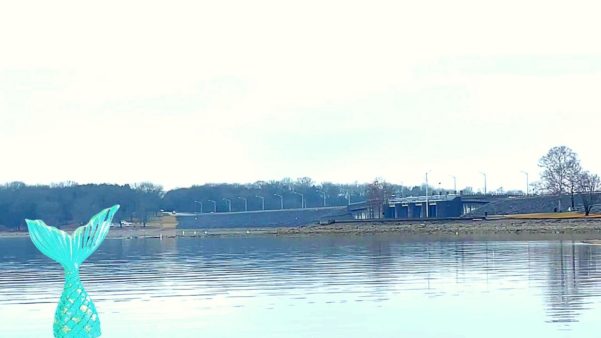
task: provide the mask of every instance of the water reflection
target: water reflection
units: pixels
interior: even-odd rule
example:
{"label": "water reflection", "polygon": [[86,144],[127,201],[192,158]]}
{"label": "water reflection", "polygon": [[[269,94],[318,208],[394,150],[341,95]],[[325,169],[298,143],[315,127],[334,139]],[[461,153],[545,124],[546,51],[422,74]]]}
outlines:
{"label": "water reflection", "polygon": [[579,315],[588,308],[599,294],[598,283],[601,279],[601,273],[597,267],[596,259],[598,259],[596,247],[589,245],[584,245],[571,241],[561,241],[558,245],[551,247],[550,254],[554,259],[548,260],[548,270],[546,300],[548,305],[547,310],[550,317],[550,321],[564,324],[578,321]]}
{"label": "water reflection", "polygon": [[[358,337],[374,334],[384,337],[412,336],[439,337],[488,337],[525,336],[564,337],[568,330],[569,336],[594,337],[600,328],[594,315],[601,307],[601,277],[597,262],[601,255],[601,248],[572,241],[437,241],[411,240],[395,235],[364,235],[360,236],[266,236],[132,240],[108,240],[81,270],[83,281],[101,313],[106,337],[159,337],[177,332],[176,337],[197,337],[199,330],[210,337],[305,337],[309,336]],[[47,332],[62,284],[60,268],[38,253],[28,239],[0,239],[0,318],[4,318],[0,337],[41,337]],[[32,318],[37,324],[26,325],[21,318]],[[499,326],[499,321],[513,324]]]}

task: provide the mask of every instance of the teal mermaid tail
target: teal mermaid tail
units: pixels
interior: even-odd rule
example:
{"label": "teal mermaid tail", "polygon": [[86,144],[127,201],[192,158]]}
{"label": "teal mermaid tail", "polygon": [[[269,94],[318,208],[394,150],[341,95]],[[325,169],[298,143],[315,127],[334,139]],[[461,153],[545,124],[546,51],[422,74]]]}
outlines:
{"label": "teal mermaid tail", "polygon": [[93,253],[103,241],[108,233],[112,219],[120,205],[116,205],[103,210],[91,218],[87,225],[77,228],[72,235],[54,227],[47,226],[42,220],[26,220],[32,241],[37,248],[44,254],[62,265],[65,272],[65,280],[64,289],[56,309],[53,327],[54,337],[59,338],[95,338],[101,336],[100,323],[94,304],[82,285],[79,276],[79,268],[83,261]]}

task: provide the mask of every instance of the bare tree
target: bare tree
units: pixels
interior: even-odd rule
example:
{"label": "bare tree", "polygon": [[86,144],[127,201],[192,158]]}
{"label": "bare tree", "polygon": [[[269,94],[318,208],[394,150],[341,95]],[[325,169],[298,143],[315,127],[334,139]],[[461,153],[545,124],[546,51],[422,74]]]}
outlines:
{"label": "bare tree", "polygon": [[601,181],[598,175],[589,173],[588,170],[580,173],[577,187],[581,197],[584,208],[585,214],[587,216],[589,215],[592,208],[599,198],[599,193],[598,191],[601,187]]}
{"label": "bare tree", "polygon": [[157,212],[160,208],[161,200],[164,195],[162,186],[147,182],[142,182],[134,185],[134,191],[136,191],[137,195],[135,211],[137,215],[138,220],[142,222],[143,226],[145,227],[150,218],[153,213],[157,217]]}
{"label": "bare tree", "polygon": [[541,174],[542,186],[548,192],[558,195],[558,211],[561,211],[561,195],[570,188],[570,183],[569,178],[573,176],[575,172],[579,172],[580,164],[577,154],[571,149],[565,146],[558,146],[550,149],[547,154],[540,158],[538,165],[544,170]]}
{"label": "bare tree", "polygon": [[370,218],[382,218],[385,204],[387,204],[392,190],[390,184],[381,179],[376,178],[373,182],[367,185],[366,190],[369,208],[369,214]]}

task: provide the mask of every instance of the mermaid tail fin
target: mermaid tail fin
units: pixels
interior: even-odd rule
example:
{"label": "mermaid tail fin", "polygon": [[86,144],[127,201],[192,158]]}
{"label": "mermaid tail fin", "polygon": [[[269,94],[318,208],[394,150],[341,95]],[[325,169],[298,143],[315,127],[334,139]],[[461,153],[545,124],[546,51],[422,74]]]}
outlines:
{"label": "mermaid tail fin", "polygon": [[54,227],[47,226],[42,220],[26,220],[30,236],[34,244],[42,253],[64,266],[69,267],[74,265],[78,266],[95,251],[105,238],[108,233],[113,216],[119,208],[119,204],[103,210],[91,218],[87,224],[76,229],[72,235]]}
{"label": "mermaid tail fin", "polygon": [[79,277],[79,267],[100,245],[108,233],[113,216],[119,208],[119,204],[114,206],[103,210],[91,218],[87,224],[76,229],[71,235],[59,229],[48,226],[41,220],[26,220],[28,226],[30,237],[35,246],[45,255],[61,264],[65,270],[65,280],[64,289],[55,312],[55,318],[53,326],[54,338],[96,338],[101,335],[100,322],[94,304],[84,288]]}

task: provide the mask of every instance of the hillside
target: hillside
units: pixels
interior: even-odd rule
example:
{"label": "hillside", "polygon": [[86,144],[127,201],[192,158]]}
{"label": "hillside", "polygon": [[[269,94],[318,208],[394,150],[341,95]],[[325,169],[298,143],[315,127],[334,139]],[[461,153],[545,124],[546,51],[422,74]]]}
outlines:
{"label": "hillside", "polygon": [[[465,217],[483,217],[485,214],[490,215],[507,215],[520,214],[543,213],[552,213],[556,211],[558,200],[557,196],[534,196],[530,197],[512,197],[493,200],[489,203],[477,209],[470,213],[465,215]],[[564,195],[561,199],[562,210],[566,212],[571,205],[571,200],[569,195]],[[578,211],[583,209],[581,198],[575,195],[575,209]],[[597,212],[601,209],[599,205],[593,207],[593,212]]]}

